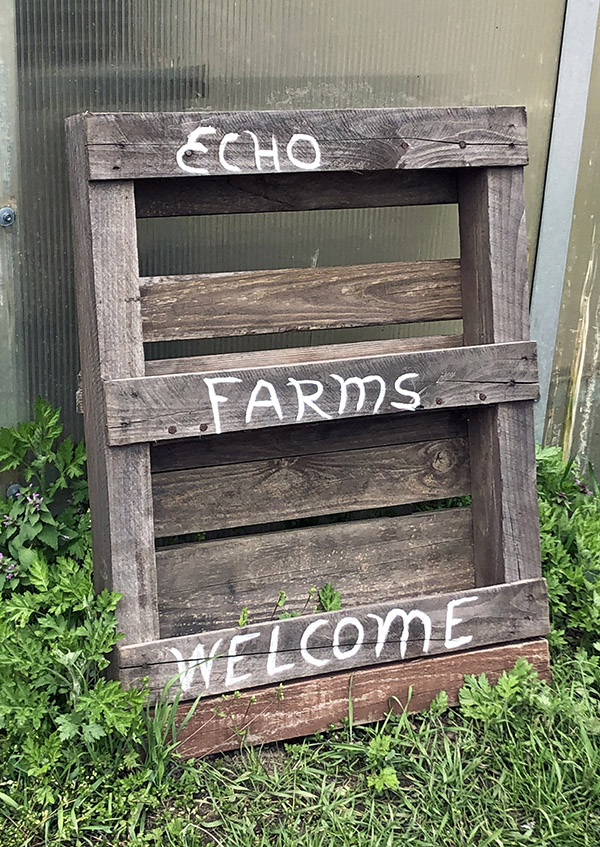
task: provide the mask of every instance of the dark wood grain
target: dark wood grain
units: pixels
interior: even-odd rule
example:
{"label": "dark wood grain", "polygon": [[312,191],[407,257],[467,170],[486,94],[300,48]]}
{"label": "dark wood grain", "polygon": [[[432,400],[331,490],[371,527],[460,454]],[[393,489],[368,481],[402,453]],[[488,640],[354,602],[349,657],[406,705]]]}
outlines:
{"label": "dark wood grain", "polygon": [[95,583],[98,590],[105,588],[123,594],[117,613],[120,631],[125,632],[127,640],[136,641],[158,638],[158,621],[149,448],[143,444],[117,451],[107,444],[101,385],[101,380],[140,375],[144,373],[133,184],[129,182],[98,183],[88,184],[84,178],[83,145],[83,119],[75,118],[67,122],[72,217],[80,349],[81,355],[87,460],[91,508]]}
{"label": "dark wood grain", "polygon": [[[253,429],[328,419],[392,413],[405,410],[447,408],[532,399],[539,397],[535,345],[531,342],[519,343],[416,352],[395,356],[361,357],[334,361],[319,361],[319,348],[314,348],[314,362],[305,364],[293,364],[293,351],[288,351],[290,365],[201,374],[193,373],[111,380],[104,383],[109,444],[114,446],[149,441]],[[344,384],[346,380],[370,380],[363,385]],[[306,403],[299,395],[309,395],[314,399]],[[211,389],[218,399],[211,399]]]}
{"label": "dark wood grain", "polygon": [[189,215],[228,214],[390,207],[412,205],[445,204],[457,202],[455,170],[422,171],[384,170],[357,172],[347,171],[337,172],[241,175],[204,177],[201,182],[192,177],[138,180],[135,185],[136,215],[140,218]]}
{"label": "dark wood grain", "polygon": [[[238,137],[227,151],[227,161],[242,174],[277,170],[273,158],[262,157],[257,167],[255,146],[251,133],[255,134],[262,150],[269,148],[275,135],[279,145],[279,171],[286,172],[302,169],[294,162],[317,163],[316,171],[337,171],[522,165],[527,162],[526,121],[523,107],[467,107],[451,108],[310,110],[265,111],[85,114],[90,179],[97,180],[179,176],[190,175],[178,164],[176,153],[186,145],[188,137],[199,127],[213,127],[216,132],[200,139],[207,152],[194,152],[188,157],[180,157],[186,167],[206,171],[202,175],[231,174],[219,158],[219,145],[226,134],[235,133]],[[295,160],[285,152],[288,144],[296,133],[308,134],[316,139],[320,153],[319,162],[312,147],[302,142],[292,150]]]}
{"label": "dark wood grain", "polygon": [[[533,406],[531,402],[473,410],[469,421],[469,436],[473,485],[473,504],[477,578],[480,585],[539,576],[541,564],[533,421]],[[523,340],[529,338],[529,326],[523,182],[522,168],[486,169],[460,175],[460,197],[461,271],[463,290],[465,343],[493,343]]]}
{"label": "dark wood grain", "polygon": [[248,462],[154,475],[154,529],[158,537],[296,519],[318,515],[379,508],[448,497],[461,496],[471,492],[467,445],[463,439],[448,439],[383,447],[376,447]]}
{"label": "dark wood grain", "polygon": [[395,355],[424,350],[449,349],[462,346],[463,340],[462,335],[419,336],[360,342],[338,343],[324,345],[274,349],[175,358],[146,360],[145,373],[149,376],[165,375],[175,373],[206,373],[211,371],[232,370],[243,368],[257,368],[276,365],[285,365],[291,361],[297,363],[314,361],[316,348],[323,360],[347,359],[357,355],[365,356]]}
{"label": "dark wood grain", "polygon": [[474,588],[471,512],[469,508],[439,510],[396,517],[377,518],[224,540],[167,547],[157,551],[160,628],[162,638],[237,625],[242,607],[248,609],[248,622],[253,623],[277,617],[276,609],[280,590],[288,596],[285,609],[311,612],[318,602],[316,595],[309,597],[309,586],[321,587],[330,581],[340,593],[345,606],[365,605],[392,596],[412,595]]}
{"label": "dark wood grain", "polygon": [[462,318],[459,260],[439,260],[424,262],[387,263],[338,267],[251,271],[228,273],[142,278],[140,291],[144,341],[219,337],[287,331],[412,323]]}
{"label": "dark wood grain", "polygon": [[121,679],[128,685],[139,685],[144,677],[149,676],[150,696],[158,696],[173,677],[179,677],[169,690],[172,699],[180,689],[186,699],[260,686],[275,681],[304,678],[346,669],[451,652],[543,636],[549,632],[546,583],[541,579],[434,595],[394,599],[371,605],[185,636],[117,648]]}
{"label": "dark wood grain", "polygon": [[389,713],[404,710],[416,712],[426,709],[441,691],[446,691],[449,706],[458,705],[458,695],[465,676],[485,674],[490,683],[494,684],[503,672],[511,670],[518,658],[525,658],[545,681],[551,679],[548,645],[544,638],[531,641],[474,650],[466,652],[335,673],[325,676],[245,691],[236,696],[231,695],[202,698],[196,705],[191,719],[183,724],[189,713],[190,703],[184,703],[177,708],[176,722],[181,728],[178,734],[178,752],[184,757],[199,757],[237,748],[244,744],[259,744],[293,738],[326,730],[331,726],[340,727],[349,719],[349,704],[352,703],[352,723],[356,725],[383,720]]}
{"label": "dark wood grain", "polygon": [[208,439],[201,437],[176,441],[157,442],[151,446],[151,466],[154,474],[166,471],[181,470],[266,459],[281,458],[362,448],[367,444],[372,447],[467,436],[466,413],[461,410],[439,410],[434,412],[419,412],[406,416],[375,416],[371,418],[347,419],[309,424],[302,424],[245,432],[225,433],[216,438]]}

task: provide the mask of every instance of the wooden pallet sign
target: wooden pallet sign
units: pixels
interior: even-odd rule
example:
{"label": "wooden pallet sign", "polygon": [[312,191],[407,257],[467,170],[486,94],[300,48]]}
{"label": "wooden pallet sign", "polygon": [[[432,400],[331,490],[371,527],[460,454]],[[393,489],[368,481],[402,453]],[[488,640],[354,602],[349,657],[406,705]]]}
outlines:
{"label": "wooden pallet sign", "polygon": [[[541,576],[532,409],[538,394],[535,345],[529,340],[523,178],[527,155],[525,111],[518,107],[265,112],[84,114],[67,119],[78,307],[96,584],[120,592],[119,627],[125,634],[113,662],[119,678],[134,686],[147,677],[152,698],[180,693],[183,703],[201,697],[195,713],[182,732],[182,751],[192,756],[320,730],[345,718],[352,696],[355,722],[379,719],[396,702],[423,709],[442,688],[454,702],[464,673],[488,672],[493,680],[522,654],[547,676],[547,589]],[[461,256],[451,259],[339,267],[140,277],[135,218],[429,204],[458,204]],[[462,319],[463,333],[146,361],[144,342],[428,322]],[[308,590],[331,582],[342,593],[343,609],[322,611]],[[414,504],[470,495],[472,505],[449,509],[415,510]],[[281,590],[301,616],[279,619],[278,600]]]}

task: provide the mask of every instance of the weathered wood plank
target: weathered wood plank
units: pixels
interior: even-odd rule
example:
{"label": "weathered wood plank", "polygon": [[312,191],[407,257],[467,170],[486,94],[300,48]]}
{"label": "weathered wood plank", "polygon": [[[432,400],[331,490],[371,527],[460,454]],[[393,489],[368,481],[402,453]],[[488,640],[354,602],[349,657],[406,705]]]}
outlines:
{"label": "weathered wood plank", "polygon": [[337,171],[521,165],[527,162],[526,119],[523,107],[467,107],[457,108],[308,110],[265,111],[85,114],[90,179],[95,180],[242,173],[310,171]]}
{"label": "weathered wood plank", "polygon": [[471,511],[468,507],[335,524],[164,548],[157,551],[160,626],[161,638],[165,638],[236,625],[243,606],[248,609],[250,623],[273,619],[280,590],[287,595],[286,609],[311,612],[319,598],[308,596],[310,586],[320,587],[331,581],[341,594],[345,606],[367,605],[386,597],[462,590],[474,587]]}
{"label": "weathered wood plank", "polygon": [[[541,564],[532,403],[518,403],[473,411],[469,425],[471,464],[473,471],[473,504],[477,578],[480,585],[539,576]],[[459,174],[460,194],[461,272],[463,288],[465,342],[469,344],[517,341],[529,338],[529,327],[523,183],[522,168],[484,170]]]}
{"label": "weathered wood plank", "polygon": [[67,122],[72,218],[76,276],[79,335],[84,391],[85,427],[91,507],[95,583],[98,590],[105,588],[124,594],[117,610],[119,626],[129,640],[136,641],[158,637],[158,622],[149,449],[144,444],[117,451],[108,445],[103,410],[101,380],[144,374],[144,365],[139,290],[135,214],[132,182],[88,185],[84,178],[83,119],[75,118]]}
{"label": "weathered wood plank", "polygon": [[302,518],[318,515],[387,507],[471,493],[467,443],[462,439],[448,439],[383,447],[367,447],[360,449],[257,461],[154,475],[154,529],[157,537],[168,536]]}
{"label": "weathered wood plank", "polygon": [[204,177],[200,184],[195,177],[138,180],[135,185],[136,215],[140,218],[151,217],[249,213],[390,207],[412,205],[446,204],[457,202],[455,170],[420,171],[386,170],[382,171],[271,174]]}
{"label": "weathered wood plank", "polygon": [[[352,704],[352,720],[355,725],[383,720],[389,713],[404,708],[416,712],[426,709],[441,691],[447,692],[449,706],[458,705],[458,693],[463,684],[465,675],[485,673],[490,683],[495,683],[502,673],[511,669],[519,657],[531,663],[542,679],[551,680],[548,645],[542,638],[531,641],[480,649],[461,653],[387,664],[383,666],[339,672],[325,676],[279,685],[271,685],[234,695],[204,698],[197,704],[193,716],[178,732],[178,752],[184,757],[198,757],[238,748],[243,744],[258,744],[293,738],[326,730],[332,725],[339,727],[348,719],[350,700]],[[189,712],[190,703],[182,703],[177,710],[176,723],[181,726]]]}
{"label": "weathered wood plank", "polygon": [[140,288],[144,341],[152,341],[218,337],[291,331],[410,323],[462,318],[460,261],[450,259],[424,262],[404,262],[334,267],[249,271],[226,273],[142,278]]}
{"label": "weathered wood plank", "polygon": [[149,376],[167,375],[174,373],[204,373],[215,371],[267,367],[292,363],[312,362],[315,358],[315,348],[323,361],[346,359],[358,356],[396,355],[424,350],[449,349],[463,345],[463,335],[441,335],[437,336],[419,336],[404,338],[395,338],[372,341],[329,344],[325,345],[288,348],[290,347],[254,351],[163,359],[146,360],[145,373]]}
{"label": "weathered wood plank", "polygon": [[[139,442],[252,429],[304,422],[426,409],[446,408],[532,399],[538,396],[536,351],[534,342],[416,352],[397,356],[361,357],[344,360],[287,365],[204,374],[193,373],[106,381],[104,385],[109,444],[117,446]],[[319,349],[314,349],[315,358],[319,357]]]}
{"label": "weathered wood plank", "polygon": [[187,698],[250,688],[269,683],[315,676],[327,672],[439,654],[543,636],[549,631],[546,583],[541,579],[428,596],[396,599],[371,605],[168,639],[117,648],[121,679],[128,685],[137,685],[148,675],[151,696],[159,696],[169,681],[178,676],[169,693],[173,698],[178,690]]}
{"label": "weathered wood plank", "polygon": [[277,458],[281,458],[362,448],[367,444],[372,448],[430,440],[463,437],[467,435],[466,413],[461,410],[439,410],[435,412],[416,412],[409,416],[375,416],[371,418],[347,419],[309,424],[300,424],[246,432],[225,433],[215,439],[198,438],[161,442],[151,445],[151,465],[153,473]]}

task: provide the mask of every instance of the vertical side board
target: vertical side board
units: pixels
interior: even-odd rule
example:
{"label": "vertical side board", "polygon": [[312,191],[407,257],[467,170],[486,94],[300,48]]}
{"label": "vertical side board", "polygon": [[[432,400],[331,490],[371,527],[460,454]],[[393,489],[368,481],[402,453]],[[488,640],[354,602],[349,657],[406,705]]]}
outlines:
{"label": "vertical side board", "polygon": [[[475,408],[469,416],[470,459],[472,476],[475,570],[477,585],[489,585],[540,576],[540,548],[532,401]],[[459,171],[458,178],[464,339],[466,346],[529,339],[528,293],[523,178],[522,167],[488,168]]]}
{"label": "vertical side board", "polygon": [[111,378],[142,376],[144,369],[134,194],[133,181],[87,182],[82,117],[78,116],[67,121],[67,139],[71,180],[70,184],[81,362],[85,390],[83,399],[91,503],[95,583],[98,590],[106,588],[123,594],[117,610],[119,625],[129,643],[148,641],[159,636],[149,445],[143,444],[122,448],[108,447],[101,381]]}

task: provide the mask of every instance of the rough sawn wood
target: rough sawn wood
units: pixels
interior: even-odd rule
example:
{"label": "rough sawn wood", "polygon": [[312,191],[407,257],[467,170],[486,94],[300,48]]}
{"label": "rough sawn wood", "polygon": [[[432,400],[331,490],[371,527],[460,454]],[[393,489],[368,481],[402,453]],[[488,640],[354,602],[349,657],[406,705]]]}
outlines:
{"label": "rough sawn wood", "polygon": [[194,704],[193,716],[179,731],[179,753],[185,757],[198,757],[238,748],[243,744],[257,744],[289,739],[321,731],[332,725],[339,727],[349,717],[349,703],[352,702],[352,720],[354,725],[383,720],[389,712],[398,712],[406,707],[411,713],[427,709],[441,690],[447,692],[449,706],[458,705],[458,693],[463,684],[465,675],[485,673],[490,683],[494,684],[502,673],[511,669],[518,658],[524,658],[531,663],[542,679],[551,680],[548,645],[544,639],[453,654],[335,673],[307,680],[268,686],[234,696],[202,698],[197,704],[183,703],[177,709],[177,723],[182,724]]}

